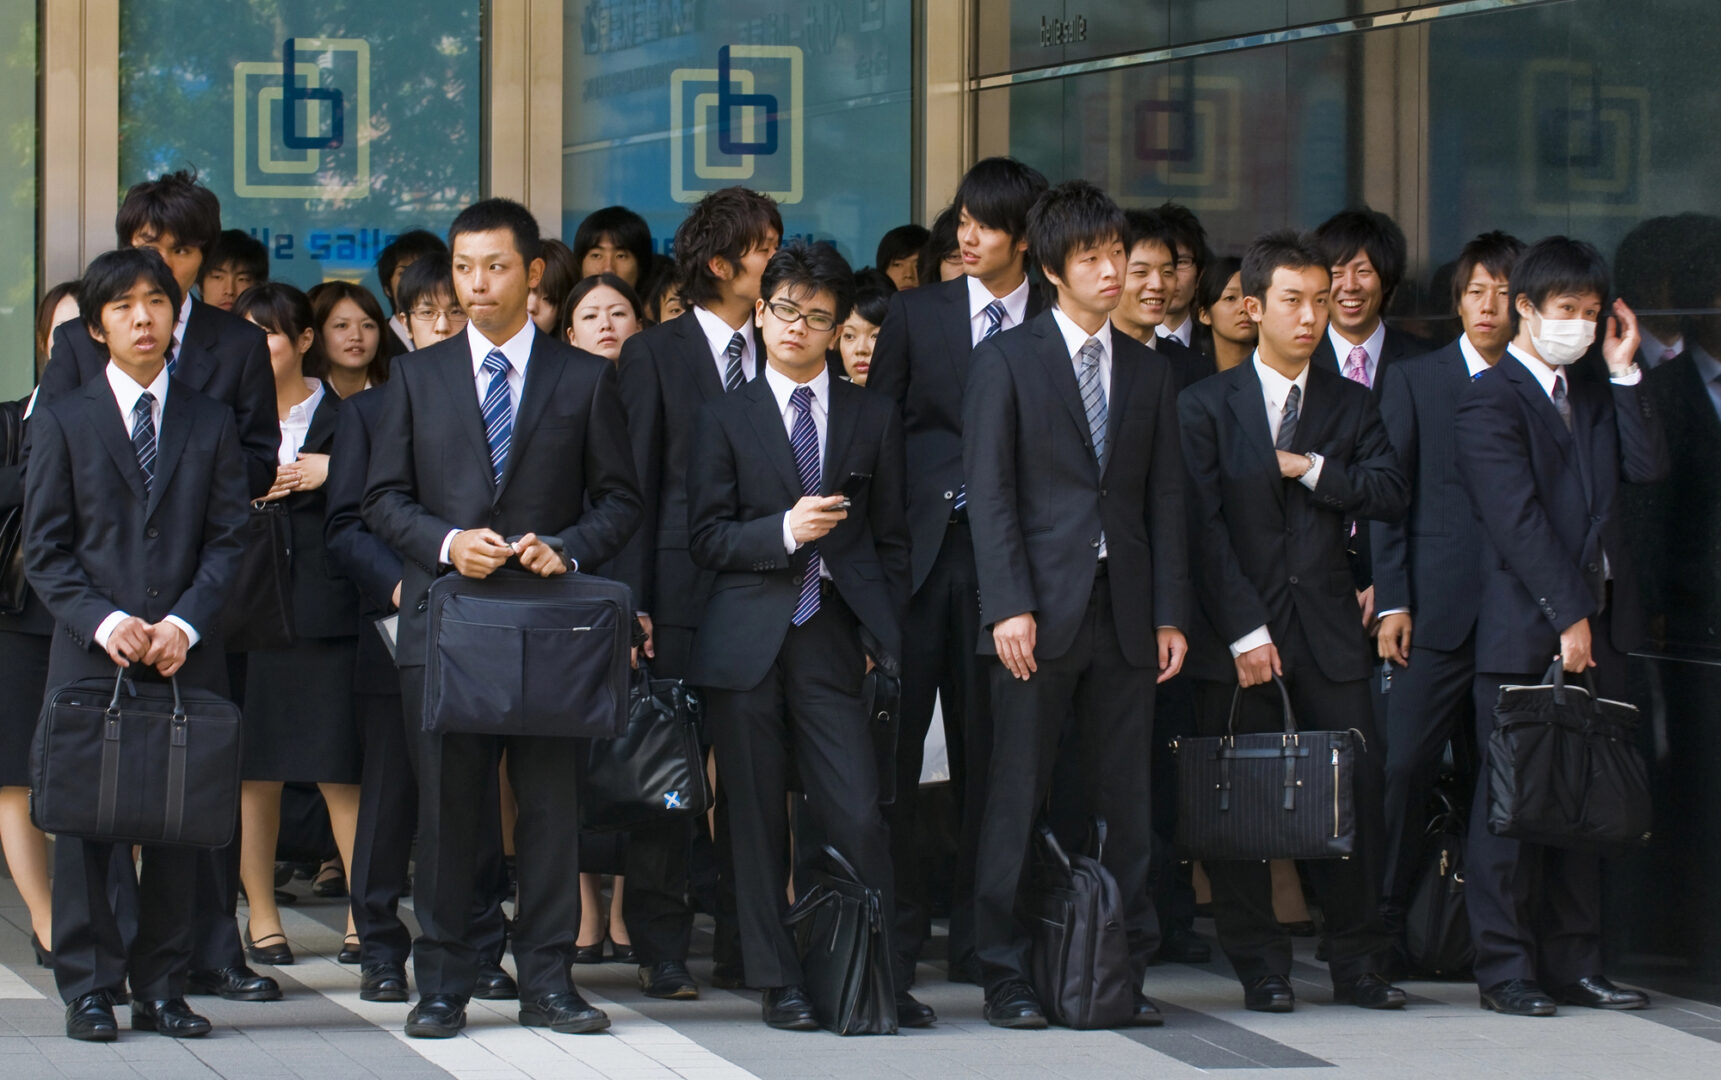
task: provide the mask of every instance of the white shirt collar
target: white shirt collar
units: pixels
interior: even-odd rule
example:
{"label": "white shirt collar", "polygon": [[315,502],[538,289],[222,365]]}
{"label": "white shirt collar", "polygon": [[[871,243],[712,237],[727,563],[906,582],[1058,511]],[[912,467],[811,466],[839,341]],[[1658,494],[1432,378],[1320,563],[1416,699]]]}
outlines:
{"label": "white shirt collar", "polygon": [[980,317],[985,308],[995,300],[1001,300],[1005,309],[1006,317],[1003,323],[1003,329],[1021,325],[1024,320],[1031,284],[1026,275],[1017,287],[1004,297],[995,297],[979,278],[969,274],[966,278],[971,322]]}
{"label": "white shirt collar", "polygon": [[[1296,379],[1289,379],[1262,361],[1258,349],[1252,356],[1253,366],[1262,386],[1265,400],[1275,418],[1281,413],[1290,389],[1293,385],[1299,388],[1305,399],[1310,364],[1306,363]],[[1306,410],[1306,401],[1300,408]]]}
{"label": "white shirt collar", "polygon": [[105,372],[125,429],[129,435],[132,425],[132,412],[139,398],[147,390],[154,395],[153,417],[159,434],[162,409],[168,392],[169,378],[164,365],[148,387],[142,386],[110,359]]}
{"label": "white shirt collar", "polygon": [[1721,378],[1721,362],[1711,355],[1699,345],[1693,342],[1683,351],[1689,352],[1701,378],[1705,384],[1713,383],[1717,378]]}
{"label": "white shirt collar", "polygon": [[388,325],[397,338],[404,346],[409,351],[416,348],[412,340],[408,323],[409,315],[403,311],[394,314],[388,321]]}
{"label": "white shirt collar", "polygon": [[[1372,333],[1361,345],[1367,352],[1366,368],[1371,386],[1374,382],[1384,344],[1386,329],[1384,319],[1380,319]],[[1328,332],[1340,372],[1344,373],[1350,352],[1355,346],[1329,321]]]}
{"label": "white shirt collar", "polygon": [[[509,363],[512,373],[523,377],[532,351],[536,326],[529,317],[520,331],[499,346]],[[471,352],[474,377],[479,377],[484,361],[492,349],[498,347],[482,334],[475,325],[469,322],[466,328],[466,335]]]}
{"label": "white shirt collar", "polygon": [[721,383],[727,364],[726,352],[734,335],[740,333],[744,343],[742,357],[743,370],[749,380],[754,376],[760,363],[754,352],[755,340],[748,321],[744,321],[741,329],[733,328],[712,312],[702,306],[694,305],[692,309],[699,325],[707,338],[714,360],[718,363],[719,379]]}
{"label": "white shirt collar", "polygon": [[1461,333],[1458,342],[1468,373],[1473,378],[1490,369],[1492,365],[1482,356],[1468,337],[1467,333]]}
{"label": "white shirt collar", "polygon": [[1163,338],[1175,338],[1183,345],[1192,347],[1192,339],[1194,319],[1192,314],[1186,313],[1183,322],[1174,328],[1170,328],[1163,322],[1155,326],[1155,336]]}
{"label": "white shirt collar", "polygon": [[1508,353],[1517,359],[1536,379],[1544,391],[1551,399],[1555,382],[1563,373],[1562,369],[1549,364],[1519,349],[1514,343],[1507,346]]}
{"label": "white shirt collar", "polygon": [[764,370],[764,377],[778,403],[780,413],[788,413],[791,396],[800,385],[811,387],[816,410],[828,412],[830,379],[828,366],[821,368],[818,374],[804,384],[798,384],[766,363]]}
{"label": "white shirt collar", "polygon": [[1652,334],[1645,333],[1641,336],[1640,347],[1646,366],[1653,368],[1671,356],[1676,356],[1686,348],[1682,335],[1676,337],[1672,342],[1664,344]]}
{"label": "white shirt collar", "polygon": [[278,452],[278,464],[287,464],[294,461],[302,449],[317,410],[326,395],[325,387],[321,380],[306,377],[303,381],[311,393],[305,400],[289,408],[288,415],[279,421],[282,437]]}
{"label": "white shirt collar", "polygon": [[1054,320],[1065,340],[1067,353],[1073,361],[1081,349],[1090,337],[1098,340],[1102,351],[1102,365],[1109,363],[1112,355],[1112,327],[1109,319],[1103,322],[1097,332],[1091,335],[1073,322],[1055,305],[1052,309]]}
{"label": "white shirt collar", "polygon": [[180,344],[183,342],[188,321],[193,305],[193,298],[189,292],[183,298],[173,332],[174,352],[177,359]]}

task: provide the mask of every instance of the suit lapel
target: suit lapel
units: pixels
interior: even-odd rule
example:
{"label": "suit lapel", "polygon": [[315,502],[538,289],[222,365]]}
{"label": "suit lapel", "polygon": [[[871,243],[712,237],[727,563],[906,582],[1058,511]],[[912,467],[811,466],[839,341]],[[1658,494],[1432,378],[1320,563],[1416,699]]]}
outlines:
{"label": "suit lapel", "polygon": [[1044,366],[1049,380],[1084,440],[1091,441],[1091,433],[1076,376],[1074,363],[1067,352],[1065,340],[1050,315],[1044,315],[1027,324],[1031,332],[1039,338],[1034,354]]}
{"label": "suit lapel", "polygon": [[690,308],[672,324],[676,329],[680,343],[678,354],[686,367],[686,375],[695,387],[703,402],[722,396],[725,390],[716,370],[709,343],[694,311]]}
{"label": "suit lapel", "polygon": [[946,288],[945,305],[939,316],[947,341],[947,352],[960,387],[965,385],[973,348],[971,319],[969,314],[967,277],[965,275],[939,287]]}
{"label": "suit lapel", "polygon": [[314,449],[318,447],[326,447],[333,437],[338,418],[340,402],[332,389],[325,383],[324,396],[313,416],[303,446],[306,453],[328,452]]}
{"label": "suit lapel", "polygon": [[490,459],[489,443],[486,437],[480,404],[478,400],[468,339],[462,334],[448,340],[445,352],[435,359],[448,393],[454,422],[466,436],[481,460],[488,463]]}
{"label": "suit lapel", "polygon": [[86,407],[97,435],[113,461],[119,473],[136,498],[141,502],[147,499],[141,472],[125,421],[121,419],[110,385],[105,376],[84,384]]}
{"label": "suit lapel", "polygon": [[752,403],[748,410],[748,417],[760,441],[761,449],[776,468],[791,496],[798,499],[803,493],[802,486],[792,447],[777,402],[767,380],[760,377],[736,392],[751,395]]}
{"label": "suit lapel", "polygon": [[1140,358],[1124,343],[1135,344],[1134,340],[1114,328],[1112,332],[1113,350],[1110,385],[1107,389],[1107,404],[1108,408],[1106,445],[1107,451],[1102,477],[1108,472],[1117,455],[1118,436],[1124,414],[1140,370]]}
{"label": "suit lapel", "polygon": [[[1280,476],[1276,453],[1267,419],[1263,389],[1252,360],[1232,369],[1236,374],[1229,375],[1232,383],[1228,398],[1228,404],[1247,440],[1254,448],[1264,467],[1269,468],[1274,477]],[[1284,497],[1283,483],[1274,483],[1271,488],[1282,504]]]}
{"label": "suit lapel", "polygon": [[[510,447],[501,482],[497,489],[498,497],[505,491],[516,471],[516,466],[567,367],[561,357],[553,354],[544,335],[535,330],[519,406],[513,423]],[[488,456],[488,443],[486,439],[485,452]]]}
{"label": "suit lapel", "polygon": [[185,397],[186,387],[172,385],[178,379],[171,379],[162,411],[162,420],[158,434],[158,445],[154,479],[150,489],[145,518],[153,515],[163,497],[189,438],[192,420]]}
{"label": "suit lapel", "polygon": [[[1501,360],[1500,366],[1531,413],[1541,422],[1569,462],[1575,450],[1572,433],[1568,430],[1548,395],[1533,374],[1515,357],[1509,354]],[[1568,402],[1570,397],[1568,383]]]}
{"label": "suit lapel", "polygon": [[827,428],[822,469],[823,486],[820,493],[837,493],[841,480],[835,475],[839,464],[846,456],[846,451],[854,433],[857,403],[852,400],[847,391],[853,389],[852,384],[845,384],[833,374],[829,374],[828,381],[830,400],[827,404]]}
{"label": "suit lapel", "polygon": [[218,360],[213,350],[216,343],[211,321],[204,304],[194,300],[175,362],[173,377],[195,389],[202,390],[213,376]]}
{"label": "suit lapel", "polygon": [[1302,398],[1297,425],[1292,441],[1292,452],[1306,453],[1318,447],[1335,413],[1333,406],[1340,388],[1328,378],[1332,374],[1322,369],[1316,369],[1311,365]]}

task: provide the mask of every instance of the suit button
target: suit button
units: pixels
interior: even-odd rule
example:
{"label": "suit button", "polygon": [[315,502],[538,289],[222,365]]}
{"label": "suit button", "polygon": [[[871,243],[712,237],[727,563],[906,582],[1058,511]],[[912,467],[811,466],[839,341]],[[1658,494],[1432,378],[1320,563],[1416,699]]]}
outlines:
{"label": "suit button", "polygon": [[417,602],[415,609],[416,611],[421,613],[427,611],[428,605],[428,599],[422,599]]}
{"label": "suit button", "polygon": [[953,492],[948,490],[943,493],[943,498],[947,500],[953,500],[955,496],[954,490]]}
{"label": "suit button", "polygon": [[146,588],[146,596],[152,599],[159,597],[159,589],[153,585]]}
{"label": "suit button", "polygon": [[1288,582],[1292,586],[1299,584],[1299,578],[1293,575],[1289,577]]}
{"label": "suit button", "polygon": [[1094,548],[1099,547],[1099,538],[1090,538],[1090,546]]}
{"label": "suit button", "polygon": [[151,539],[159,538],[159,529],[153,526],[151,526],[146,529],[146,538]]}
{"label": "suit button", "polygon": [[1103,497],[1108,497],[1108,491],[1106,488],[1102,487],[1098,493]]}
{"label": "suit button", "polygon": [[1599,565],[1595,563],[1591,563],[1586,565],[1586,570],[1590,573],[1596,573],[1600,571]]}
{"label": "suit button", "polygon": [[1593,524],[1598,524],[1602,522],[1602,517],[1599,515],[1592,515],[1591,520]]}

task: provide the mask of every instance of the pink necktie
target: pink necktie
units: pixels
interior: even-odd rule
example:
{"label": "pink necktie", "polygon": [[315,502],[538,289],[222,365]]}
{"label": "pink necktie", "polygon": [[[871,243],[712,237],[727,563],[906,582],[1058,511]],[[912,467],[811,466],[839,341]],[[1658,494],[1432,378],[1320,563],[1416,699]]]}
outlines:
{"label": "pink necktie", "polygon": [[1345,377],[1366,387],[1370,387],[1370,383],[1367,366],[1368,356],[1367,348],[1358,344],[1350,350],[1344,372]]}

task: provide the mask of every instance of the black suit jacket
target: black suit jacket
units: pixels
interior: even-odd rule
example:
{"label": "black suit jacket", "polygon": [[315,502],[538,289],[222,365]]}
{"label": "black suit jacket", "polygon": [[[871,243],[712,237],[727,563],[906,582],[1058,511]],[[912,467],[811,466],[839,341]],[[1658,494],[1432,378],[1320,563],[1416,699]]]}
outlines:
{"label": "black suit jacket", "polygon": [[[273,483],[280,441],[273,374],[264,331],[249,322],[194,299],[175,367],[174,378],[231,408],[236,418],[248,494],[254,498],[264,495]],[[49,362],[40,379],[38,403],[52,401],[87,383],[104,381],[109,356],[106,348],[91,337],[81,320],[72,320],[55,329]]]}
{"label": "black suit jacket", "polygon": [[1156,335],[1154,350],[1167,361],[1173,370],[1175,388],[1178,393],[1218,370],[1213,358],[1198,350],[1183,344],[1180,339]]}
{"label": "black suit jacket", "polygon": [[1640,590],[1614,505],[1621,480],[1648,484],[1667,474],[1668,456],[1662,428],[1642,385],[1627,387],[1578,379],[1568,382],[1574,429],[1569,432],[1540,383],[1511,353],[1476,381],[1457,409],[1456,430],[1459,469],[1480,523],[1483,582],[1477,629],[1478,670],[1505,673],[1541,672],[1559,652],[1559,633],[1576,622],[1596,615],[1604,592],[1604,557],[1613,574],[1612,640],[1622,654],[1640,646],[1645,635]]}
{"label": "black suit jacket", "polygon": [[1410,483],[1411,499],[1408,513],[1402,521],[1370,523],[1376,610],[1410,609],[1414,643],[1449,652],[1462,646],[1475,625],[1482,586],[1481,568],[1476,555],[1481,540],[1473,509],[1458,470],[1454,428],[1458,407],[1472,381],[1457,339],[1441,350],[1394,365],[1381,380],[1380,413],[1401,468]]}
{"label": "black suit jacket", "polygon": [[403,576],[402,558],[366,528],[361,515],[374,433],[385,400],[382,386],[364,390],[340,403],[329,468],[324,542],[331,568],[353,584],[359,596],[358,658],[354,682],[355,692],[398,695],[401,686],[394,662],[373,623],[393,611],[392,592]]}
{"label": "black suit jacket", "polygon": [[[292,539],[292,588],[295,635],[312,639],[350,636],[358,632],[359,598],[354,587],[334,563],[324,542],[330,490],[327,481],[321,488],[289,494],[283,501],[288,510]],[[334,470],[333,450],[338,420],[345,404],[328,387],[313,417],[301,452],[330,454],[330,477]]]}
{"label": "black suit jacket", "polygon": [[225,688],[221,614],[240,562],[248,510],[242,457],[231,411],[177,379],[172,379],[163,405],[154,482],[147,494],[128,431],[104,375],[54,402],[39,402],[32,418],[32,456],[26,482],[24,533],[28,579],[57,622],[50,663],[50,685],[113,671],[112,663],[93,639],[100,622],[117,609],[154,623],[174,614],[190,624],[201,637],[187,662],[186,680],[216,690]]}
{"label": "black suit jacket", "polygon": [[1103,531],[1120,649],[1135,667],[1157,667],[1156,626],[1188,627],[1189,591],[1181,466],[1175,404],[1175,376],[1163,357],[1113,328],[1105,468],[1097,463],[1071,357],[1051,311],[982,343],[977,350],[964,418],[964,462],[980,589],[982,654],[996,654],[990,627],[1004,619],[1032,611],[1037,623],[1036,655],[1056,659],[1071,647],[1090,601]]}
{"label": "black suit jacket", "polygon": [[[913,584],[917,590],[925,580],[940,549],[957,493],[963,482],[963,411],[973,349],[967,276],[895,293],[880,329],[866,388],[886,395],[900,405],[909,463],[908,518],[913,540]],[[1047,306],[1040,290],[1030,284],[1024,322],[1032,319]]]}
{"label": "black suit jacket", "polygon": [[[627,339],[619,360],[619,387],[643,503],[641,526],[616,560],[615,573],[632,588],[636,606],[657,622],[685,628],[697,627],[714,575],[695,564],[690,553],[687,505],[687,473],[694,432],[702,405],[724,394],[708,339],[692,309],[672,320]],[[765,359],[757,328],[753,327],[755,354],[762,369]]]}
{"label": "black suit jacket", "polygon": [[[0,615],[0,631],[28,633],[44,636],[51,634],[53,629],[53,618],[32,590],[26,589],[23,609],[15,615]],[[24,472],[21,447],[19,461],[9,465],[0,465],[0,516],[24,506]],[[6,424],[11,425],[28,425],[22,416],[30,401],[27,397],[18,401],[0,403],[0,409],[7,411]]]}
{"label": "black suit jacket", "polygon": [[[694,642],[686,679],[693,684],[731,690],[749,690],[764,678],[781,649],[797,605],[808,554],[806,545],[788,555],[783,540],[783,516],[802,496],[802,485],[778,402],[766,378],[760,376],[744,388],[706,404],[699,419],[688,474],[688,521],[694,561],[716,575]],[[838,592],[859,621],[865,648],[888,673],[897,673],[902,655],[901,628],[910,595],[909,534],[904,511],[904,445],[901,426],[890,400],[831,375],[821,491],[835,494],[853,472],[872,476],[845,519],[815,544]]]}
{"label": "black suit jacket", "polygon": [[1228,682],[1236,676],[1227,645],[1266,624],[1276,645],[1286,644],[1294,614],[1324,676],[1337,682],[1366,678],[1371,666],[1370,641],[1362,625],[1347,562],[1348,522],[1357,517],[1393,519],[1403,514],[1410,497],[1372,395],[1359,385],[1311,363],[1292,451],[1318,453],[1325,458],[1316,490],[1281,476],[1267,418],[1261,383],[1252,360],[1203,381],[1180,395],[1178,408],[1189,480],[1194,578],[1201,613],[1186,669],[1196,678]]}
{"label": "black suit jacket", "polygon": [[1661,617],[1666,640],[1672,645],[1721,648],[1721,467],[1721,422],[1690,349],[1646,373],[1645,388],[1664,430],[1671,461],[1667,479],[1649,489],[1629,487],[1620,493],[1634,504],[1634,550],[1644,582],[1648,614]]}
{"label": "black suit jacket", "polygon": [[566,555],[587,571],[614,557],[639,524],[640,500],[612,364],[536,331],[500,486],[494,481],[468,339],[473,329],[415,353],[386,383],[384,406],[376,431],[362,517],[374,534],[402,555],[405,562],[397,658],[402,667],[425,663],[428,585],[443,569],[438,562],[443,540],[451,530],[489,527],[507,538],[531,532],[561,537]]}

